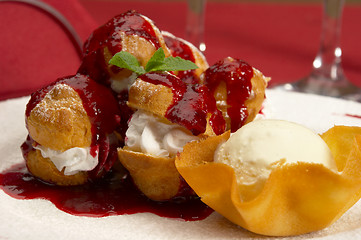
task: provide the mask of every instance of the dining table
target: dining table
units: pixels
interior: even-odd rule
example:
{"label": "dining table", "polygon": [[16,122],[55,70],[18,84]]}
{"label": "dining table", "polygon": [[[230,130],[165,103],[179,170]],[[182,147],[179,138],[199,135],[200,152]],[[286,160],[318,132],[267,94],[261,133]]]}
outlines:
{"label": "dining table", "polygon": [[[322,1],[207,1],[205,8],[205,33],[204,38],[206,46],[205,55],[209,65],[229,56],[244,60],[271,78],[270,87],[285,83],[296,81],[308,75],[312,68],[312,63],[320,48],[320,35],[322,20]],[[48,12],[20,1],[0,1],[0,73],[0,100],[27,95],[39,88],[48,84],[59,78],[76,73],[81,61],[81,49],[71,35],[58,20]],[[61,14],[73,28],[79,37],[82,44],[91,34],[94,30],[107,22],[113,17],[129,10],[135,10],[153,20],[159,29],[170,32],[176,36],[185,38],[185,30],[187,14],[187,1],[89,0],[43,0],[47,5]],[[361,21],[361,4],[346,2],[343,13],[340,43],[342,51],[342,67],[347,78],[357,86],[361,87],[361,33],[358,26]]]}

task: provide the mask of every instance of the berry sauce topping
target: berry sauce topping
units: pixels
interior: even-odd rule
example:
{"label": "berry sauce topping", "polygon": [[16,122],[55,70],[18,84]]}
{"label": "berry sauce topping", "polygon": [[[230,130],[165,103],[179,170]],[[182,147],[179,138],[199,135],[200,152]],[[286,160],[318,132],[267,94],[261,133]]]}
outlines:
{"label": "berry sauce topping", "polygon": [[231,131],[234,132],[238,129],[245,124],[248,114],[247,108],[245,104],[251,93],[252,89],[252,85],[251,80],[253,76],[253,68],[247,63],[241,60],[228,57],[224,59],[219,61],[212,66],[207,69],[205,73],[205,84],[210,90],[214,95],[217,88],[221,82],[225,82],[227,90],[227,106],[228,104],[227,113],[231,120]]}
{"label": "berry sauce topping", "polygon": [[0,188],[9,195],[17,199],[46,199],[50,201],[59,209],[67,213],[78,216],[96,217],[100,217],[148,212],[164,217],[185,219],[187,221],[195,221],[205,219],[214,211],[199,200],[198,196],[190,196],[186,198],[176,198],[171,201],[159,202],[153,201],[144,196],[134,185],[132,180],[126,172],[111,170],[105,177],[94,182],[79,186],[66,187],[53,185],[42,182],[26,171],[25,165],[17,165],[5,172],[0,174]]}
{"label": "berry sauce topping", "polygon": [[168,109],[165,117],[170,121],[182,125],[191,131],[195,136],[205,132],[207,124],[207,118],[208,114],[211,114],[210,120],[210,124],[214,132],[218,135],[225,131],[225,121],[221,112],[217,109],[215,99],[209,92],[208,88],[204,85],[190,85],[185,83],[177,77],[168,73],[154,73],[149,73],[139,76],[142,80],[156,85],[160,84],[172,89],[173,95],[173,102]]}
{"label": "berry sauce topping", "polygon": [[[191,61],[195,63],[195,60],[193,52],[190,46],[179,39],[173,36],[163,35],[165,42],[167,46],[170,50],[173,57],[177,57],[177,56],[183,59]],[[176,75],[184,82],[190,84],[196,84],[200,82],[199,77],[195,75],[195,70],[188,70],[184,71],[178,71]]]}

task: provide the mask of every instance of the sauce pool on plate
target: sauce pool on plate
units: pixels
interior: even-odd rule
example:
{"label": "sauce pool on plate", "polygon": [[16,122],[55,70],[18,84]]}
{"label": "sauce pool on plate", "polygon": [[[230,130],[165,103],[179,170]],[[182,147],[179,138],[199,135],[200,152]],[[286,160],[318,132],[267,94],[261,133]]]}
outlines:
{"label": "sauce pool on plate", "polygon": [[19,199],[45,199],[50,201],[60,210],[73,215],[91,217],[99,217],[150,212],[162,217],[177,218],[187,221],[193,221],[205,219],[214,211],[199,200],[199,197],[173,199],[172,201],[159,202],[150,200],[141,193],[134,185],[131,179],[126,172],[116,171],[111,171],[103,178],[95,182],[79,186],[73,186],[69,187],[57,186],[42,182],[28,172],[25,165],[14,165],[8,170],[0,174],[0,187],[5,193],[14,198]]}

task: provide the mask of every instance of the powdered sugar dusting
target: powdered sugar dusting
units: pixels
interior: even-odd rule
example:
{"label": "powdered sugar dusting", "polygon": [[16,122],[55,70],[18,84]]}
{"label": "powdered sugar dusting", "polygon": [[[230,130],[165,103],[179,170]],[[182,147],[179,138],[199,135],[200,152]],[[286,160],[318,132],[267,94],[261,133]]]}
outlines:
{"label": "powdered sugar dusting", "polygon": [[35,116],[40,118],[48,122],[53,123],[57,120],[54,116],[54,111],[63,112],[71,112],[75,109],[84,113],[85,111],[82,106],[79,107],[79,103],[81,104],[81,100],[79,96],[74,89],[69,86],[65,84],[57,84],[46,94],[42,101],[37,104],[32,111],[32,113]]}

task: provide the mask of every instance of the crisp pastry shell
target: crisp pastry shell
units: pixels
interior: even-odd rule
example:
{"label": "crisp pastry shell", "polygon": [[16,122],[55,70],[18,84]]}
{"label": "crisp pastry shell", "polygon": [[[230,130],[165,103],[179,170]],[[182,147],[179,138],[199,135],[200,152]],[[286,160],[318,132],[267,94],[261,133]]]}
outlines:
{"label": "crisp pastry shell", "polygon": [[39,144],[43,146],[54,150],[63,151],[75,147],[87,147],[91,145],[92,134],[91,127],[91,123],[87,113],[83,106],[82,100],[77,92],[69,86],[64,84],[56,84],[32,110],[30,114],[26,119],[27,126],[30,136]]}
{"label": "crisp pastry shell", "polygon": [[[339,150],[344,151],[341,157],[336,155],[337,167],[345,166],[337,172],[328,169],[321,164],[307,163],[285,164],[277,167],[273,170],[260,193],[254,198],[248,201],[241,201],[242,189],[237,183],[233,168],[225,164],[213,162],[213,156],[218,145],[229,138],[229,132],[219,136],[209,138],[203,141],[188,143],[181,154],[176,157],[176,166],[181,175],[195,192],[200,196],[202,201],[234,223],[252,232],[264,235],[277,236],[286,236],[302,234],[322,229],[333,223],[354,204],[358,201],[361,195],[361,128],[340,127],[337,131],[333,128],[326,132],[323,137],[333,153],[339,154]],[[339,141],[347,141],[347,149],[335,150],[333,146],[343,144]]]}
{"label": "crisp pastry shell", "polygon": [[158,157],[147,154],[131,151],[126,147],[118,149],[118,157],[123,166],[127,169],[132,177],[135,184],[138,188],[141,191],[149,198],[153,200],[159,201],[171,199],[173,197],[177,194],[181,183],[181,178],[175,166],[174,162],[175,158]]}
{"label": "crisp pastry shell", "polygon": [[[122,164],[129,172],[133,179],[136,186],[149,198],[153,200],[159,201],[171,199],[173,197],[178,193],[181,183],[181,178],[174,164],[175,157],[160,157],[140,152],[133,151],[127,147],[122,148],[118,148],[118,158]],[[128,106],[134,109],[141,110],[154,114],[159,120],[165,123],[172,124],[166,117],[167,110],[173,102],[173,92],[170,88],[160,84],[155,84],[149,83],[138,78],[130,88],[129,93]],[[198,136],[202,137],[209,135],[215,135],[208,121],[207,122],[206,131]]]}
{"label": "crisp pastry shell", "polygon": [[[63,151],[75,147],[85,148],[90,146],[92,137],[91,123],[86,111],[83,106],[82,100],[77,92],[69,86],[64,84],[56,84],[32,110],[30,114],[26,119],[29,134],[34,141],[44,147],[59,151]],[[33,148],[26,156],[26,163],[29,171],[35,176],[47,182],[62,186],[79,185],[83,184],[88,181],[88,173],[83,171],[72,175],[64,175],[63,171],[59,171],[49,158],[44,158],[39,150]]]}
{"label": "crisp pastry shell", "polygon": [[65,186],[82,185],[88,181],[88,173],[83,171],[77,173],[72,175],[64,175],[64,173],[59,171],[53,163],[49,158],[44,158],[39,150],[34,149],[27,154],[26,159],[26,163],[27,167],[32,174],[37,177],[47,182],[55,184],[61,186]]}
{"label": "crisp pastry shell", "polygon": [[160,117],[165,119],[166,113],[169,107],[173,102],[173,94],[172,89],[160,84],[156,85],[156,84],[149,83],[138,78],[132,85],[129,90],[129,94],[128,105],[129,106],[134,109],[141,109],[154,114]]}

